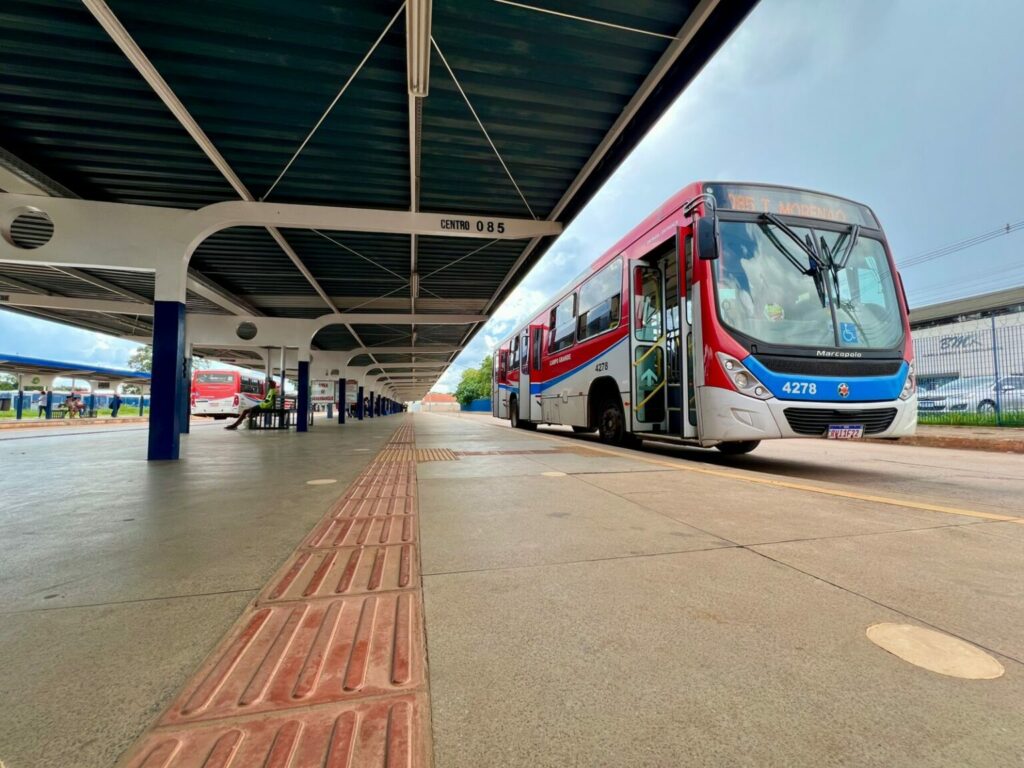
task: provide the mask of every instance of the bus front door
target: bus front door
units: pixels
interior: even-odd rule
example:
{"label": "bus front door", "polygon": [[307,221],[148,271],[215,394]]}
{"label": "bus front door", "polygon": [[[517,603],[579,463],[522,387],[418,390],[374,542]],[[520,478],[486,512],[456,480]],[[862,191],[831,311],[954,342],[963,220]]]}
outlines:
{"label": "bus front door", "polygon": [[696,411],[694,400],[692,349],[693,339],[689,293],[692,282],[692,238],[687,230],[680,230],[669,251],[659,261],[664,278],[665,316],[668,428],[669,434],[687,438],[697,438]]}
{"label": "bus front door", "polygon": [[634,433],[666,433],[668,427],[666,361],[666,335],[664,289],[664,278],[661,268],[642,261],[630,261],[631,326],[630,341],[631,378],[632,390],[629,408],[629,422]]}
{"label": "bus front door", "polygon": [[531,420],[531,401],[530,388],[531,376],[530,361],[531,341],[528,328],[522,332],[520,340],[520,355],[519,359],[520,373],[518,385],[519,389],[517,400],[520,421],[526,422]]}
{"label": "bus front door", "polygon": [[529,399],[529,420],[533,422],[538,423],[542,421],[542,396],[540,391],[542,352],[544,329],[542,325],[529,326],[530,337],[529,352],[529,360],[530,380],[535,385],[530,389],[534,390]]}

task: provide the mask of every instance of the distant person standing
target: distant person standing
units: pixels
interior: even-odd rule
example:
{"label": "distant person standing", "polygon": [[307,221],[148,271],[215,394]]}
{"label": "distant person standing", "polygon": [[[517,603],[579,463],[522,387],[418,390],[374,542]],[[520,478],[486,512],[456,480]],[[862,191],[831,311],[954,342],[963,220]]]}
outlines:
{"label": "distant person standing", "polygon": [[38,413],[37,418],[42,418],[46,413],[47,391],[46,389],[42,389],[39,393],[38,409]]}
{"label": "distant person standing", "polygon": [[112,418],[116,418],[118,414],[120,408],[122,404],[122,400],[119,394],[116,391],[110,401],[111,415]]}
{"label": "distant person standing", "polygon": [[276,407],[277,387],[275,380],[271,379],[268,383],[267,391],[264,398],[259,404],[243,410],[235,422],[225,427],[225,429],[234,430],[240,425],[251,412],[261,410],[272,410]]}

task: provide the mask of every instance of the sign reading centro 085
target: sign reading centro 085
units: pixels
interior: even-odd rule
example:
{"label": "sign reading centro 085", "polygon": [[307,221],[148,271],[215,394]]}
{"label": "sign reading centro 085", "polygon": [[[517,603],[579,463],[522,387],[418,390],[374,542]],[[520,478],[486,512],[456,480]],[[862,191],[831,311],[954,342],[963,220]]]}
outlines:
{"label": "sign reading centro 085", "polygon": [[443,230],[448,230],[464,232],[475,232],[487,234],[503,234],[505,231],[505,222],[499,221],[475,219],[475,220],[457,218],[441,218],[439,227]]}

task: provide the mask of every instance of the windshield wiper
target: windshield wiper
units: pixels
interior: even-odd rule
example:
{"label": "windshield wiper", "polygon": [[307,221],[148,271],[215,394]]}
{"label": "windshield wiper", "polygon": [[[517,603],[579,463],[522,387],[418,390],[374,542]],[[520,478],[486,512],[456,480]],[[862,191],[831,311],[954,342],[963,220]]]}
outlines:
{"label": "windshield wiper", "polygon": [[[822,271],[827,265],[815,249],[813,238],[808,234],[806,242],[800,238],[798,234],[773,214],[765,212],[761,214],[762,221],[759,226],[773,244],[787,259],[796,268],[803,274],[812,277],[822,308],[828,305]],[[768,226],[769,222],[785,234],[790,239],[807,255],[809,261],[807,267],[803,266],[796,257],[792,255],[775,234]]]}
{"label": "windshield wiper", "polygon": [[[774,214],[765,212],[761,214],[762,219],[769,222],[785,234],[804,251],[811,263],[819,269],[824,269],[826,265],[817,252],[813,244],[813,240],[808,236],[807,242],[801,239],[799,235],[783,222]],[[805,271],[802,266],[800,268],[807,274],[813,274],[813,269],[809,268]],[[778,243],[776,238],[772,238],[774,242]],[[788,252],[782,249],[788,256]]]}
{"label": "windshield wiper", "polygon": [[823,253],[830,268],[837,303],[842,305],[839,276],[839,271],[845,268],[859,237],[860,224],[852,224],[849,232],[841,234],[835,243],[834,250],[830,249],[824,237],[820,237],[821,252]]}

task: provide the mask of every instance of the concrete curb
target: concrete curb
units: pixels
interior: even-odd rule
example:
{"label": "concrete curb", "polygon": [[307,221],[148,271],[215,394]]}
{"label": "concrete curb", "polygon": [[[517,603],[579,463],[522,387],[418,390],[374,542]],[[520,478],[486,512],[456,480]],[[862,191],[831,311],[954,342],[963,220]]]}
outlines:
{"label": "concrete curb", "polygon": [[1013,437],[1000,438],[996,437],[991,438],[987,437],[982,438],[965,436],[917,435],[889,440],[872,440],[876,442],[895,443],[909,446],[942,448],[1007,453],[1024,453],[1024,439]]}
{"label": "concrete curb", "polygon": [[12,420],[14,423],[0,423],[0,430],[53,427],[126,424],[139,423],[148,423],[148,416],[136,417],[99,418],[32,420]]}

